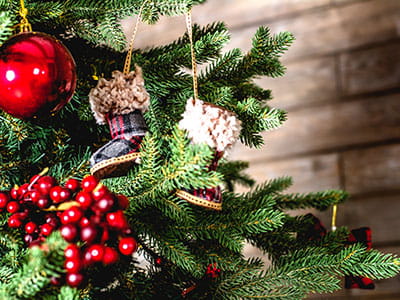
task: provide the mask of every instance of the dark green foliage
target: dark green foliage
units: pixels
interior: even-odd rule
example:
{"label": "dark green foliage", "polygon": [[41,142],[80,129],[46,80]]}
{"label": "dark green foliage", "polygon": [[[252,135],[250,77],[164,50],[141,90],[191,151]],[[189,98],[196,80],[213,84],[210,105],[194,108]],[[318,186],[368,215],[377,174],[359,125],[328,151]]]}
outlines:
{"label": "dark green foliage", "polygon": [[[142,144],[141,164],[131,170],[127,176],[102,181],[113,191],[129,196],[130,205],[126,213],[140,247],[138,254],[147,264],[140,264],[137,258],[124,258],[117,265],[107,268],[95,267],[87,275],[89,286],[79,290],[65,286],[60,288],[49,285],[50,277],[63,274],[63,250],[65,243],[58,234],[51,234],[42,250],[37,247],[25,249],[21,232],[7,228],[8,213],[0,213],[0,299],[57,299],[62,300],[127,299],[183,299],[182,292],[189,287],[186,299],[301,299],[312,293],[331,292],[340,289],[339,278],[345,274],[363,275],[372,278],[391,277],[400,271],[400,261],[393,256],[366,250],[359,246],[343,247],[349,231],[342,227],[320,239],[310,240],[307,235],[313,225],[309,216],[289,217],[287,210],[302,208],[326,209],[345,200],[348,195],[340,190],[303,194],[288,194],[284,192],[293,182],[287,177],[272,179],[243,194],[234,193],[234,185],[253,186],[255,182],[244,173],[248,163],[222,161],[217,170],[209,173],[208,166],[214,152],[207,145],[192,145],[177,125],[185,108],[186,101],[193,95],[191,75],[184,70],[191,67],[189,38],[186,34],[170,44],[149,49],[134,51],[132,61],[143,68],[146,87],[151,96],[151,109],[144,115],[150,130]],[[56,115],[34,123],[19,120],[0,112],[0,190],[8,190],[15,184],[23,183],[46,167],[61,183],[70,177],[82,178],[89,170],[88,160],[91,154],[110,139],[106,126],[96,126],[88,101],[88,93],[100,77],[110,77],[112,70],[122,70],[125,57],[126,41],[119,22],[125,17],[137,15],[144,0],[87,0],[47,1],[31,0],[26,3],[34,30],[46,32],[62,40],[75,57],[79,81],[77,90],[71,102]],[[230,39],[225,24],[218,22],[204,27],[194,25],[193,32],[197,62],[203,65],[199,77],[199,93],[202,100],[219,105],[236,113],[242,122],[241,141],[252,148],[263,145],[262,131],[277,129],[286,119],[286,112],[267,105],[272,93],[256,85],[253,80],[260,76],[282,76],[285,69],[279,60],[294,39],[290,33],[271,34],[268,28],[260,27],[254,35],[252,47],[246,54],[235,48],[221,55],[223,49]],[[223,210],[219,212],[193,206],[175,195],[176,190],[213,186],[225,184]],[[193,5],[205,2],[201,0],[150,0],[143,6],[143,20],[148,23],[155,23],[162,16],[182,15]],[[9,37],[18,19],[19,1],[0,0],[0,45]],[[246,241],[258,247],[273,261],[267,270],[260,259],[247,259],[241,254]],[[207,279],[204,272],[209,264],[214,264],[223,271],[217,279]]]}

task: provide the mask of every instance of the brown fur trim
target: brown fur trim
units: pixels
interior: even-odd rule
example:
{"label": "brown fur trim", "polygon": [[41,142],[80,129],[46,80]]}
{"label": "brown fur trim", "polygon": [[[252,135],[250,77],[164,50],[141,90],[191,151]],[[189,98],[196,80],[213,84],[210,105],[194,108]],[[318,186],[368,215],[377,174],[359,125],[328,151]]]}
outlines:
{"label": "brown fur trim", "polygon": [[98,124],[105,124],[108,113],[109,114],[117,115],[130,113],[137,109],[143,112],[147,111],[150,101],[149,95],[144,86],[144,81],[141,68],[139,66],[135,66],[135,70],[126,75],[119,71],[112,71],[112,79],[108,80],[101,78],[98,82],[97,86],[90,91],[89,96],[90,105]]}

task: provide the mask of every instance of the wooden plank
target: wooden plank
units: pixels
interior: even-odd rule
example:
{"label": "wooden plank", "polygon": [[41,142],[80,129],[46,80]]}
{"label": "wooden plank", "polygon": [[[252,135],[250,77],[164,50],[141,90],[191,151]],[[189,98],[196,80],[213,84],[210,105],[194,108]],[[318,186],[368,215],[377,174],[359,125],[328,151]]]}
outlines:
{"label": "wooden plank", "polygon": [[320,7],[330,4],[330,0],[270,0],[266,1],[254,0],[208,0],[205,4],[194,7],[193,12],[194,20],[202,24],[206,24],[212,21],[220,20],[223,15],[223,19],[229,27],[241,27],[250,24],[258,23],[273,18],[280,18],[288,14],[298,14],[303,12],[308,9]]}
{"label": "wooden plank", "polygon": [[[325,55],[373,43],[376,43],[399,37],[400,33],[398,29],[398,21],[400,17],[400,1],[396,0],[375,0],[373,1],[367,1],[357,2],[347,5],[332,6],[331,8],[318,10],[296,16],[267,23],[273,32],[288,31],[292,32],[295,36],[296,40],[294,44],[284,56],[286,60],[298,59],[300,57],[312,57],[316,55]],[[248,38],[253,35],[258,26],[253,26],[232,32],[232,41],[228,48],[234,48],[249,49],[251,44]]]}
{"label": "wooden plank", "polygon": [[263,162],[251,164],[247,172],[249,174],[260,183],[279,177],[287,176],[291,176],[294,182],[293,186],[286,191],[291,192],[308,192],[329,189],[338,189],[340,185],[339,179],[338,158],[338,154],[331,154],[327,155],[319,155],[302,158],[292,159],[280,161],[272,161],[267,163]]}
{"label": "wooden plank", "polygon": [[273,94],[274,100],[270,103],[274,106],[286,109],[297,108],[338,100],[338,93],[336,84],[335,63],[334,57],[325,57],[294,62],[286,64],[287,71],[284,77],[274,78],[264,77],[255,81],[265,89],[271,89]]}
{"label": "wooden plank", "polygon": [[232,158],[250,161],[262,161],[319,151],[330,151],[373,142],[380,142],[400,137],[400,110],[399,93],[386,96],[348,102],[343,102],[289,112],[288,119],[281,128],[271,132],[262,133],[266,143],[261,149],[250,149],[238,143],[232,151]]}
{"label": "wooden plank", "polygon": [[354,194],[395,190],[400,190],[400,144],[396,144],[394,145],[388,145],[377,147],[351,151],[344,153],[343,158],[345,182],[346,190]]}
{"label": "wooden plank", "polygon": [[363,50],[355,51],[343,54],[340,57],[340,71],[342,91],[343,95],[352,95],[377,91],[398,87],[400,86],[400,42],[390,44]]}

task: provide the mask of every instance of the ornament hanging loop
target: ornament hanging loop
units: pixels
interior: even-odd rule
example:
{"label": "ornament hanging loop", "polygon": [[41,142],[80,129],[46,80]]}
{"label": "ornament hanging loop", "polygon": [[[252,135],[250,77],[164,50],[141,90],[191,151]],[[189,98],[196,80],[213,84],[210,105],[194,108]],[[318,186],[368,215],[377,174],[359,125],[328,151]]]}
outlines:
{"label": "ornament hanging loop", "polygon": [[20,9],[19,13],[21,17],[21,21],[19,25],[18,25],[20,29],[20,33],[26,32],[30,32],[32,31],[32,27],[27,18],[28,12],[27,8],[25,7],[24,0],[20,0]]}
{"label": "ornament hanging loop", "polygon": [[335,204],[334,206],[333,204],[332,214],[331,229],[332,231],[336,231],[337,227],[336,227],[337,211],[337,204]]}
{"label": "ornament hanging loop", "polygon": [[191,53],[192,72],[193,84],[193,91],[194,95],[193,99],[193,103],[195,103],[198,98],[198,84],[197,67],[195,51],[193,36],[192,15],[192,9],[190,8],[186,15],[186,23],[188,35],[190,43]]}
{"label": "ornament hanging loop", "polygon": [[139,23],[141,21],[143,10],[145,6],[145,4],[149,1],[147,0],[145,1],[144,1],[139,11],[135,25],[132,37],[130,42],[129,47],[125,61],[124,66],[123,72],[125,75],[129,74],[130,70],[131,63],[133,50],[134,46],[135,39],[137,34]]}

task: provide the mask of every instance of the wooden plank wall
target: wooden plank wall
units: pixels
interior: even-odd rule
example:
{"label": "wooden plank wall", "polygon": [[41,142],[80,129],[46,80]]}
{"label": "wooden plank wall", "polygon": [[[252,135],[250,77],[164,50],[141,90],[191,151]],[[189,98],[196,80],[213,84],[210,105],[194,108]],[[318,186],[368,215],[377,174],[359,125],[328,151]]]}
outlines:
{"label": "wooden plank wall", "polygon": [[[260,150],[254,150],[238,145],[232,150],[232,158],[251,161],[250,173],[260,182],[277,176],[288,175],[293,176],[295,183],[290,192],[304,192],[335,188],[345,189],[351,193],[351,199],[339,208],[338,224],[354,228],[371,225],[375,248],[400,254],[400,159],[400,0],[210,0],[205,4],[198,7],[193,12],[195,21],[204,24],[217,20],[225,20],[232,32],[232,41],[227,48],[239,47],[248,50],[251,37],[259,25],[267,25],[275,32],[286,30],[293,32],[297,39],[294,45],[284,57],[287,72],[286,76],[276,79],[261,78],[257,81],[264,87],[272,89],[274,98],[270,105],[288,110],[288,120],[281,129],[263,134],[267,144]],[[142,26],[138,36],[138,47],[167,43],[185,31],[184,18],[173,18],[161,21],[157,26]],[[312,297],[319,299],[400,299],[400,277],[378,282],[376,291],[342,291],[333,295]],[[328,226],[330,212],[318,214]]]}

